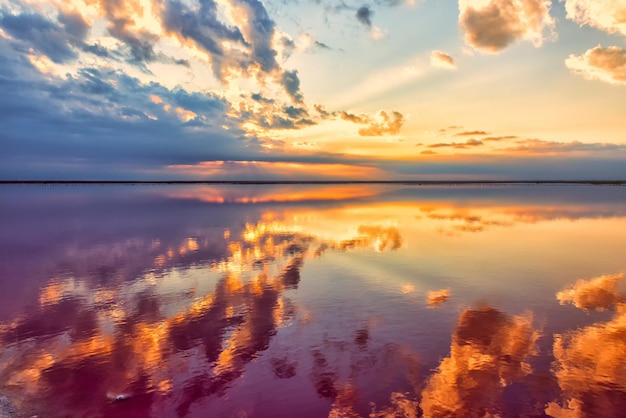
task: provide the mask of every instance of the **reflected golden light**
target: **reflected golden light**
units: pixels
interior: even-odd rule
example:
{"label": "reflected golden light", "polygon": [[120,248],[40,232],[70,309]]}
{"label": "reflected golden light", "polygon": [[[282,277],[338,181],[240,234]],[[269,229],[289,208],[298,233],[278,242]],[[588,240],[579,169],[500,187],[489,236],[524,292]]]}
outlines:
{"label": "reflected golden light", "polygon": [[39,298],[39,303],[41,306],[58,303],[62,298],[65,288],[61,283],[56,282],[52,282],[41,290]]}
{"label": "reflected golden light", "polygon": [[402,284],[401,291],[404,295],[405,294],[411,293],[415,291],[415,286],[412,284],[404,284],[403,286]]}
{"label": "reflected golden light", "polygon": [[435,291],[429,291],[427,294],[427,302],[431,307],[435,307],[445,302],[449,299],[450,295],[450,289],[443,289]]}
{"label": "reflected golden light", "polygon": [[582,309],[615,310],[615,315],[610,321],[596,324],[562,334],[555,334],[553,352],[555,359],[553,364],[554,372],[564,396],[562,403],[550,402],[546,408],[545,413],[554,417],[579,417],[587,416],[589,411],[593,411],[596,416],[616,417],[623,415],[626,397],[626,311],[625,296],[616,292],[615,288],[618,282],[623,278],[624,274],[601,276],[587,281],[580,280],[562,292],[557,293],[557,298],[562,304],[567,301]]}
{"label": "reflected golden light", "polygon": [[[37,371],[61,364],[74,366],[87,358],[111,359],[122,344],[127,347],[130,359],[114,383],[123,389],[143,376],[154,391],[169,392],[178,385],[176,350],[190,356],[192,347],[215,344],[214,352],[198,350],[202,362],[207,358],[207,378],[224,386],[241,376],[247,364],[268,346],[270,337],[298,316],[298,327],[309,322],[315,313],[294,305],[285,290],[297,288],[303,262],[329,252],[368,249],[373,252],[402,250],[423,237],[405,226],[419,216],[418,228],[429,229],[442,224],[500,226],[541,219],[560,219],[556,211],[532,213],[533,205],[508,207],[489,205],[468,209],[446,202],[438,206],[436,202],[367,204],[348,201],[311,208],[294,205],[262,211],[257,222],[242,222],[228,229],[182,231],[176,240],[129,240],[109,248],[111,263],[140,254],[135,248],[146,252],[141,269],[129,268],[132,272],[118,277],[111,287],[99,288],[87,267],[66,279],[53,278],[38,294],[41,310],[49,309],[65,299],[80,306],[79,315],[95,312],[94,336],[69,338],[66,332],[33,343],[34,350],[27,349],[0,365],[0,372],[18,387],[28,387],[31,394],[48,384]],[[532,373],[527,359],[534,354],[539,333],[532,326],[532,316],[511,316],[488,307],[463,311],[452,339],[449,357],[443,359],[433,376],[415,394],[421,393],[424,416],[461,416],[466,411],[497,412],[494,406],[503,389]],[[556,295],[561,303],[569,302],[584,309],[615,309],[619,312],[612,321],[558,336],[554,343],[555,369],[566,399],[549,407],[550,412],[580,408],[585,405],[583,389],[596,393],[598,386],[610,384],[619,391],[625,384],[620,359],[626,358],[625,346],[619,339],[626,331],[623,300],[616,287],[623,273],[579,282]],[[373,416],[415,416],[418,402],[407,395],[393,392],[390,407],[372,412]],[[333,416],[349,416],[354,401],[352,383],[338,380],[335,387],[339,392],[332,405]],[[250,202],[253,197],[209,188],[209,196],[227,201]],[[450,288],[427,292],[426,300],[432,307],[449,299]],[[259,193],[257,199],[289,199],[289,188],[279,189],[277,193]],[[392,292],[415,293],[415,284],[399,281],[392,284]],[[18,318],[11,324],[0,324],[0,332],[7,335],[27,318]],[[350,186],[329,189],[349,199],[356,195]],[[146,294],[151,295],[145,305],[154,311],[144,316],[136,312]],[[198,270],[179,268],[202,260],[210,260]],[[291,195],[306,200],[317,194],[303,190]],[[219,248],[219,256],[204,259],[199,257],[213,248]],[[596,340],[607,349],[587,352]],[[589,387],[571,389],[585,378]],[[94,259],[100,262],[103,254],[94,250]],[[176,347],[175,331],[184,342]],[[367,346],[367,338],[361,336],[361,347]],[[198,272],[211,278],[205,283]],[[85,256],[77,251],[75,257]]]}
{"label": "reflected golden light", "polygon": [[435,373],[430,378],[422,394],[421,408],[425,417],[458,416],[492,416],[497,413],[496,404],[505,386],[530,374],[532,370],[526,360],[536,352],[536,344],[539,334],[532,326],[532,318],[529,314],[525,316],[510,316],[490,307],[475,308],[467,309],[461,314],[458,325],[453,336],[450,357],[444,358]]}
{"label": "reflected golden light", "polygon": [[615,307],[619,303],[626,300],[623,296],[618,293],[616,289],[617,283],[625,277],[623,272],[618,274],[601,276],[588,280],[578,280],[575,284],[570,286],[556,295],[557,300],[563,305],[569,302],[578,308],[585,310],[608,310]]}
{"label": "reflected golden light", "polygon": [[[254,176],[254,178],[259,178],[259,171],[275,178],[304,178],[350,179],[373,180],[381,177],[381,170],[374,167],[344,164],[300,163],[255,161],[206,161],[193,165],[178,164],[166,166],[168,170],[178,173],[203,177],[218,176],[222,179],[226,171],[231,178]],[[256,125],[244,124],[247,131],[254,131]],[[288,200],[305,200],[296,196],[291,196]],[[362,188],[352,187],[355,191],[360,189],[360,194],[366,191]]]}

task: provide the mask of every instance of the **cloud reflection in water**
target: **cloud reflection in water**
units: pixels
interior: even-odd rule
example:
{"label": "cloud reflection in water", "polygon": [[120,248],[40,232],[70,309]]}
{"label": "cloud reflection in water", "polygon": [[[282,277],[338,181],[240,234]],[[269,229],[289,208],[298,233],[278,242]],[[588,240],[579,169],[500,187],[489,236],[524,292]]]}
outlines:
{"label": "cloud reflection in water", "polygon": [[[432,231],[472,232],[489,237],[496,230],[567,220],[624,219],[624,202],[598,199],[590,204],[552,196],[529,199],[473,195],[469,201],[464,190],[439,194],[437,190],[420,189],[418,194],[401,189],[348,187],[330,193],[302,188],[292,200],[288,190],[254,189],[252,194],[236,189],[179,190],[175,188],[101,191],[102,196],[84,196],[82,190],[62,191],[68,198],[34,205],[40,199],[8,201],[8,213],[16,218],[0,236],[0,245],[17,255],[0,267],[11,278],[18,303],[7,297],[0,326],[0,392],[11,394],[25,411],[39,413],[51,404],[60,416],[78,411],[89,416],[200,416],[200,411],[234,399],[247,406],[223,410],[264,416],[245,389],[271,382],[334,416],[452,416],[498,414],[514,410],[509,397],[520,390],[549,392],[530,411],[552,413],[619,411],[624,392],[624,298],[618,291],[619,274],[577,283],[557,294],[557,299],[587,310],[615,310],[614,319],[558,334],[552,345],[551,335],[541,336],[531,314],[494,304],[477,307],[450,283],[407,281],[400,270],[383,270],[412,260],[423,251],[463,239]],[[445,357],[429,346],[438,328],[444,330],[454,321],[455,312],[461,312]],[[534,358],[554,352],[553,372],[546,387],[533,388],[548,371],[537,368]],[[369,270],[373,259],[382,266],[380,283],[360,282],[352,277]],[[363,299],[362,312],[348,311],[352,299]],[[359,271],[342,270],[342,263],[353,260]],[[320,286],[331,275],[330,294]],[[605,350],[586,352],[599,341]],[[407,339],[414,328],[420,338]],[[428,370],[435,356],[436,370]],[[550,197],[550,206],[539,204]],[[397,313],[399,321],[388,319]]]}

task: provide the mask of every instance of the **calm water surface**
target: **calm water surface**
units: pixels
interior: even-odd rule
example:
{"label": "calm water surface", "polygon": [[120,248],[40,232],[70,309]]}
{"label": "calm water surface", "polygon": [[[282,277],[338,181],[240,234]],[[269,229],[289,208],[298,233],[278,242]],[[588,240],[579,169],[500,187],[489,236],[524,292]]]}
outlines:
{"label": "calm water surface", "polygon": [[626,186],[555,186],[427,187],[391,185],[290,186],[0,186],[0,390],[23,415],[45,417],[480,417],[488,416],[623,417],[626,410],[626,286],[622,283],[626,266]]}

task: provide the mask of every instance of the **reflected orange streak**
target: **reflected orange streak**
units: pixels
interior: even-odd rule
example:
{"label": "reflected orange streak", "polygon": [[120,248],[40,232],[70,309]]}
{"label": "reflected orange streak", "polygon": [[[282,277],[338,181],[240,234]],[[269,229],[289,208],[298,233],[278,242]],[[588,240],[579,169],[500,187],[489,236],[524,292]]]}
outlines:
{"label": "reflected orange streak", "polygon": [[215,176],[234,178],[243,178],[251,176],[255,178],[262,178],[268,176],[286,179],[327,178],[336,180],[342,178],[363,180],[380,178],[380,169],[371,167],[343,164],[327,164],[284,162],[246,161],[207,161],[192,165],[169,165],[167,169],[176,172],[203,178]]}
{"label": "reflected orange streak", "polygon": [[271,191],[262,189],[247,192],[243,191],[230,191],[208,186],[201,186],[189,190],[169,192],[168,196],[173,198],[198,200],[209,203],[247,203],[251,204],[269,202],[290,202],[323,200],[321,201],[336,200],[345,200],[373,196],[376,194],[376,190],[369,190],[359,186],[342,186],[336,187],[332,186],[322,187],[317,187],[310,189],[299,187],[299,189],[289,188],[285,188],[277,189],[273,187]]}

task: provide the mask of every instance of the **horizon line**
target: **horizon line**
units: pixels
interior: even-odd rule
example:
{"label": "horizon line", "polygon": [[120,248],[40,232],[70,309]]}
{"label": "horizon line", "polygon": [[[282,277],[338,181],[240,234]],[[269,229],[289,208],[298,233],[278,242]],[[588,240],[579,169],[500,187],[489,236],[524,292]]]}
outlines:
{"label": "horizon line", "polygon": [[559,184],[602,185],[626,185],[626,180],[290,180],[280,180],[276,181],[270,180],[0,180],[0,184],[64,185],[97,184],[142,185],[175,184],[221,184],[244,185],[288,185],[305,184],[330,185],[353,184],[395,184],[418,185],[450,185],[497,184],[536,184],[540,185]]}

